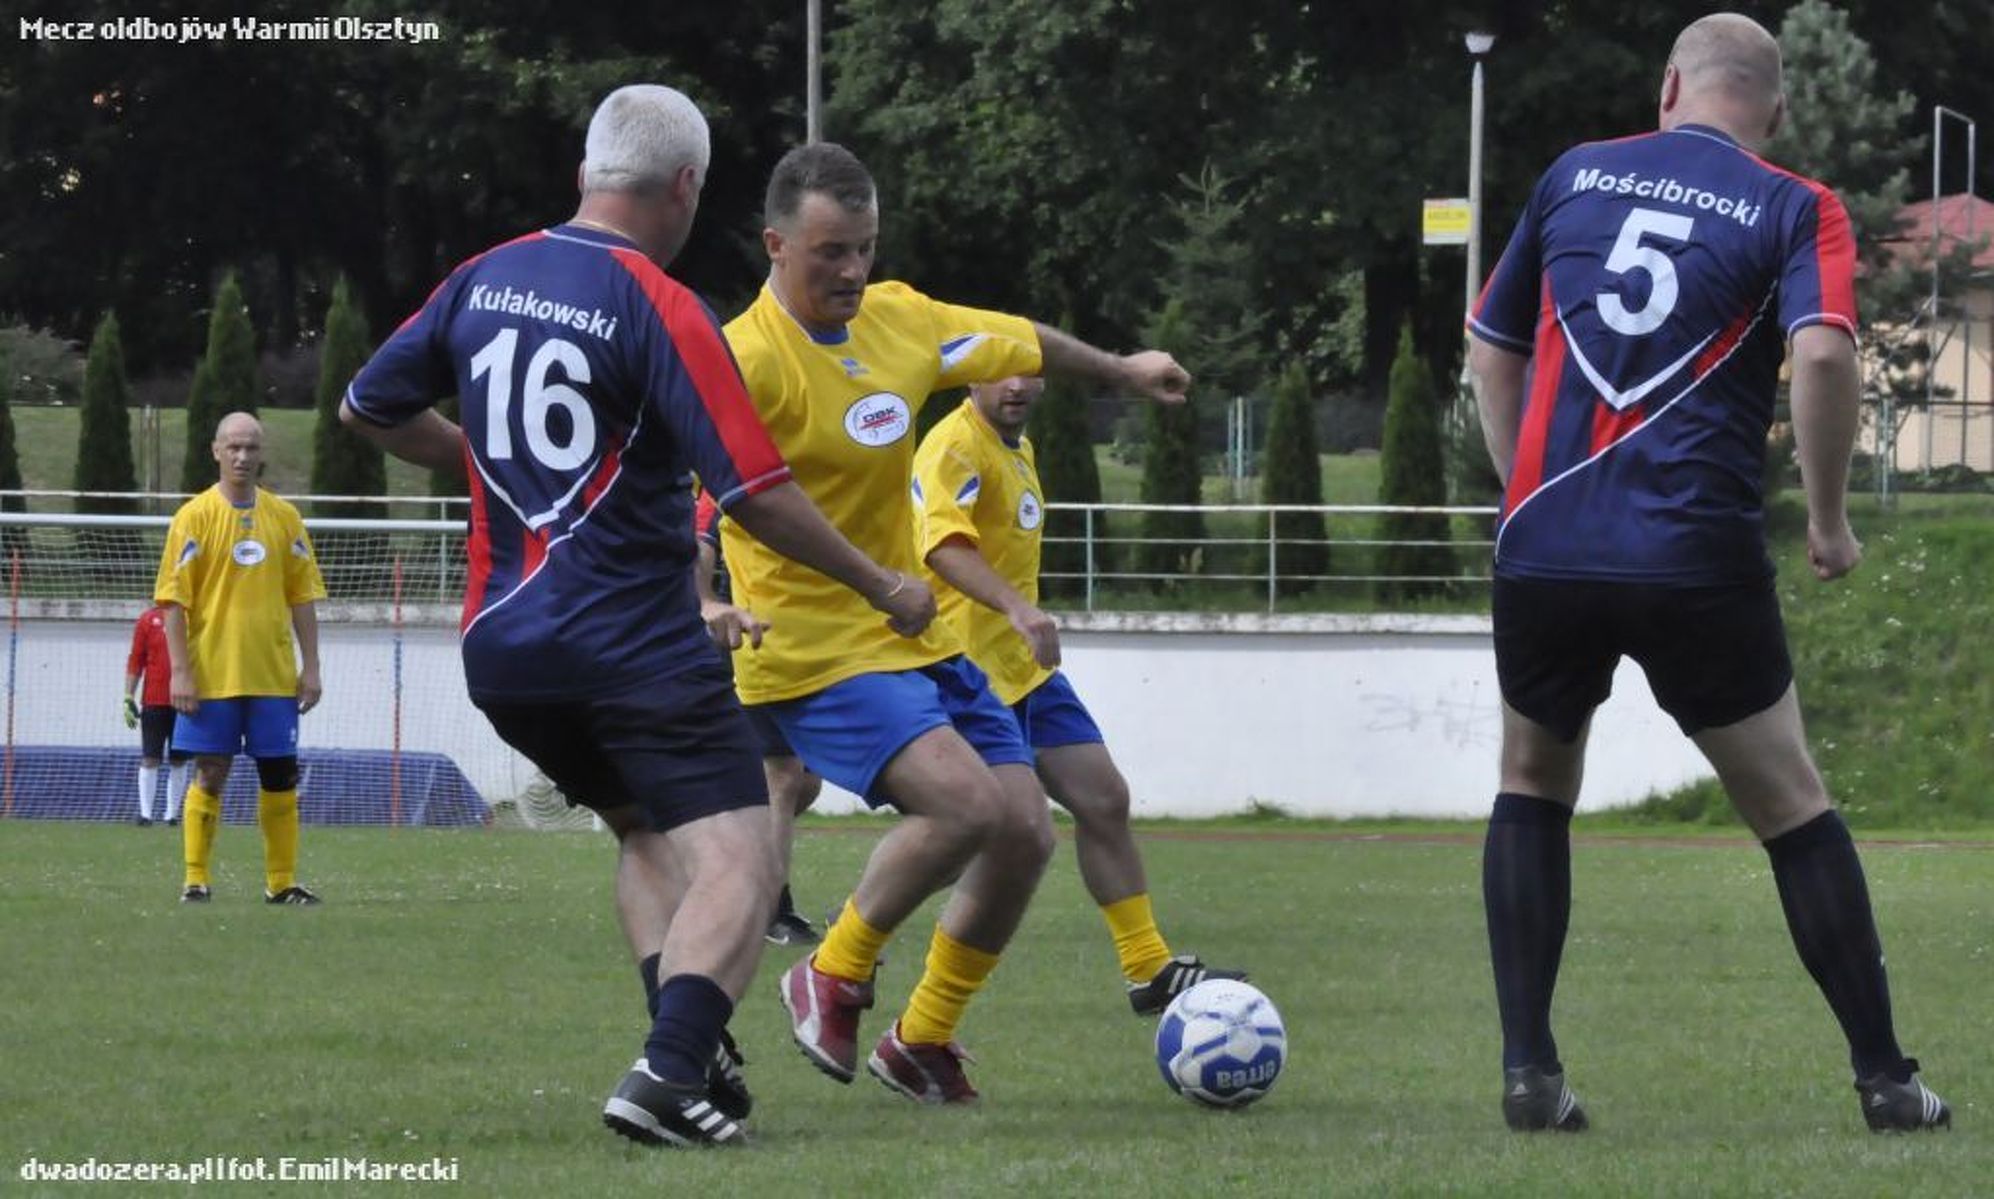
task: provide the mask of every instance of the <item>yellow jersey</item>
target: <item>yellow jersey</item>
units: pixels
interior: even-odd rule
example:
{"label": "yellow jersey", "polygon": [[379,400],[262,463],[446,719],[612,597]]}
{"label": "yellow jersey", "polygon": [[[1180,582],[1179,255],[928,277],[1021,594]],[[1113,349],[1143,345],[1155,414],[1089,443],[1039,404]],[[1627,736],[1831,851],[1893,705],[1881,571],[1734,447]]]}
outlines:
{"label": "yellow jersey", "polygon": [[[1035,328],[1023,318],[937,302],[901,282],[869,285],[858,314],[835,341],[813,337],[782,307],[766,284],[754,304],[724,328],[760,419],[790,467],[794,481],[852,543],[883,566],[911,575],[920,570],[910,533],[914,518],[910,486],[915,445],[915,414],[934,391],[1041,370],[1041,352]],[[963,651],[940,620],[919,638],[900,638],[863,598],[832,579],[761,546],[733,520],[722,525],[722,546],[737,603],[771,624],[759,648],[735,653],[736,685],[742,701],[753,704],[799,698],[861,674],[916,669]]]}
{"label": "yellow jersey", "polygon": [[913,497],[916,509],[915,545],[938,602],[940,619],[964,645],[969,656],[990,678],[992,688],[1005,705],[1015,704],[1053,674],[1035,661],[1028,643],[1012,627],[1005,616],[966,596],[924,565],[927,554],[953,536],[973,544],[997,574],[1033,603],[1037,603],[1044,515],[1043,495],[1029,439],[1011,446],[967,400],[934,427],[916,452]]}
{"label": "yellow jersey", "polygon": [[326,593],[308,534],[294,505],[259,487],[252,505],[236,507],[215,486],[185,502],[174,515],[168,531],[155,584],[154,602],[183,608],[198,699],[295,695],[298,668],[292,639],[291,606],[324,598]]}

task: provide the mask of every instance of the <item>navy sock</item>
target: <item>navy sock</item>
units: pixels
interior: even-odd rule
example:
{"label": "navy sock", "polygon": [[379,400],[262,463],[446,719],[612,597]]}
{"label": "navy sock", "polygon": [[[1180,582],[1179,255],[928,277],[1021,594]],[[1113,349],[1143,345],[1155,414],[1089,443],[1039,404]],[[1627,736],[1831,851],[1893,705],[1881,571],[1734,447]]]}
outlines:
{"label": "navy sock", "polygon": [[1863,870],[1849,831],[1837,812],[1830,811],[1799,827],[1765,842],[1791,936],[1802,962],[1823,993],[1849,1041],[1852,1068],[1860,1079],[1882,1072],[1908,1079],[1908,1070],[1895,1037],[1886,973]]}
{"label": "navy sock", "polygon": [[776,916],[795,916],[797,912],[790,887],[786,882],[779,895],[778,902],[775,912]]}
{"label": "navy sock", "polygon": [[647,1010],[654,1020],[657,1012],[657,998],[659,991],[659,975],[662,953],[654,953],[642,959],[639,964],[640,976],[644,987]]}
{"label": "navy sock", "polygon": [[646,1058],[653,1072],[667,1081],[683,1085],[701,1085],[734,1005],[723,990],[708,977],[681,973],[664,980],[657,993],[654,1021],[646,1045]]}
{"label": "navy sock", "polygon": [[1483,869],[1484,901],[1503,1037],[1503,1064],[1506,1069],[1534,1065],[1553,1073],[1562,1070],[1550,1025],[1550,1010],[1569,920],[1571,897],[1569,807],[1530,796],[1503,792],[1496,797],[1486,836]]}

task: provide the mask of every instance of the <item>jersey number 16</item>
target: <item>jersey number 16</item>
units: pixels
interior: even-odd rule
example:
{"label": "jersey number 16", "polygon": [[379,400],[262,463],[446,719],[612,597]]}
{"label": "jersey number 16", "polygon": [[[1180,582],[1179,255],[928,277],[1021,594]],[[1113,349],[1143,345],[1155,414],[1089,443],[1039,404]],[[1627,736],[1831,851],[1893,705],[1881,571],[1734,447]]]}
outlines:
{"label": "jersey number 16", "polygon": [[[570,471],[590,461],[595,449],[596,434],[594,414],[585,396],[571,384],[586,386],[591,378],[587,357],[578,345],[564,339],[550,338],[540,345],[526,365],[521,398],[521,418],[527,449],[535,460],[551,470]],[[514,458],[511,418],[514,360],[520,331],[506,327],[471,358],[472,380],[490,376],[486,385],[485,456],[491,461]],[[566,412],[570,429],[566,442],[557,441],[549,419],[556,408]],[[558,363],[568,382],[549,382],[549,374]]]}

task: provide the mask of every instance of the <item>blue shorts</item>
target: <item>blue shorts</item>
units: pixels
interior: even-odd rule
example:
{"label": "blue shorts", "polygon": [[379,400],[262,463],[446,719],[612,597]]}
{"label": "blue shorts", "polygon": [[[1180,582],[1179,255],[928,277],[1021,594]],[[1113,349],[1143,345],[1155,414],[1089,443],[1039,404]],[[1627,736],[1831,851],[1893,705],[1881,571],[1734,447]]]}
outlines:
{"label": "blue shorts", "polygon": [[172,729],[173,749],[197,756],[232,757],[243,751],[256,760],[297,756],[299,713],[296,696],[245,696],[216,699],[202,699],[194,715],[180,715]]}
{"label": "blue shorts", "polygon": [[530,759],[559,788],[568,803],[604,812],[632,808],[653,831],[667,831],[709,815],[768,804],[759,744],[735,696],[730,676],[717,660],[672,675],[648,679],[624,692],[598,697],[510,702],[488,698],[475,701],[502,739]]}
{"label": "blue shorts", "polygon": [[1104,743],[1104,736],[1063,672],[1055,671],[1051,676],[1013,705],[1012,709],[1027,743],[1034,751],[1078,744]]}
{"label": "blue shorts", "polygon": [[805,765],[827,780],[862,797],[870,807],[893,802],[878,785],[878,776],[901,750],[931,729],[952,725],[988,765],[1033,765],[1033,756],[1024,741],[1015,718],[989,688],[987,676],[964,656],[958,655],[916,670],[861,674],[804,697],[757,706],[772,717]]}

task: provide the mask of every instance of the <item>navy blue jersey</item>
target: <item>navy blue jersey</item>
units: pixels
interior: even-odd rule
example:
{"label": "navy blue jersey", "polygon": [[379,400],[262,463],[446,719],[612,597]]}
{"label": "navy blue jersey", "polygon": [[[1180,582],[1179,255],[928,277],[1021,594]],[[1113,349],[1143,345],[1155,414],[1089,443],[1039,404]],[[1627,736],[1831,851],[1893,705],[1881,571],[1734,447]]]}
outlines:
{"label": "navy blue jersey", "polygon": [[789,471],[758,420],[712,312],[622,237],[567,224],[503,244],[459,266],[376,353],[351,384],[345,400],[360,417],[383,426],[402,423],[452,392],[460,396],[472,504],[462,648],[469,693],[480,700],[546,700],[608,695],[714,658],[693,591],[692,477],[695,472],[722,506],[789,479]]}
{"label": "navy blue jersey", "polygon": [[1761,478],[1780,365],[1792,332],[1810,324],[1829,324],[1855,335],[1854,245],[1846,210],[1828,187],[1769,165],[1714,128],[1684,125],[1673,130],[1575,147],[1541,177],[1468,324],[1475,336],[1530,358],[1519,437],[1498,533],[1495,572],[1508,577],[1579,578],[1699,585],[1763,578],[1772,570],[1764,545]]}

